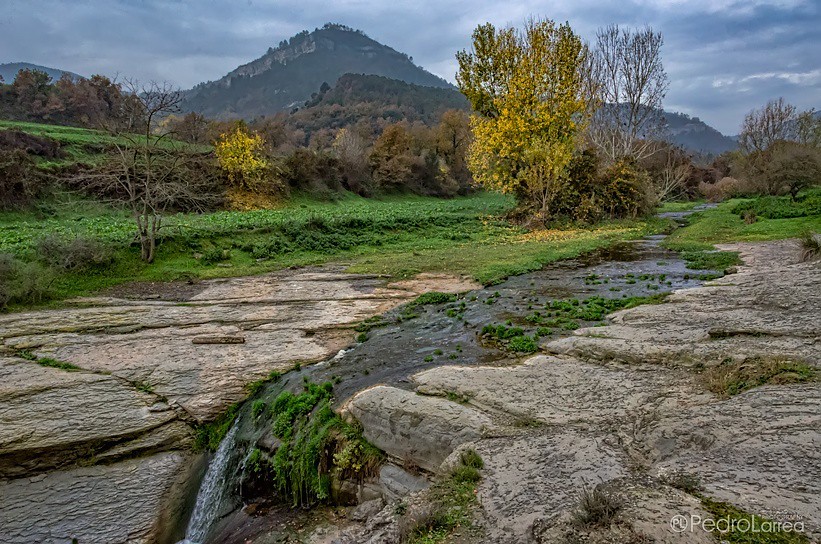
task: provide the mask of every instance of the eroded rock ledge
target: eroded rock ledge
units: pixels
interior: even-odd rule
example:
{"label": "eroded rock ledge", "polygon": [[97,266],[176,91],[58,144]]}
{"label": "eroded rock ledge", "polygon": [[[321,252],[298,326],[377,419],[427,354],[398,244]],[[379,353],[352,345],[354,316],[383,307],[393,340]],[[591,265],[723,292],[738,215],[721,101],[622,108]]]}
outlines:
{"label": "eroded rock ledge", "polygon": [[[209,421],[246,396],[245,385],[300,362],[324,360],[352,341],[353,324],[408,301],[427,290],[462,292],[478,287],[473,282],[439,274],[388,286],[381,278],[346,274],[332,268],[284,272],[256,277],[208,281],[184,300],[132,300],[108,297],[80,299],[66,309],[0,315],[0,542],[11,544],[87,542],[128,543],[177,541],[188,497],[203,470],[203,458],[190,452],[191,423]],[[242,343],[194,343],[195,338],[214,337],[242,338]],[[43,366],[33,359],[71,364],[74,370]]]}

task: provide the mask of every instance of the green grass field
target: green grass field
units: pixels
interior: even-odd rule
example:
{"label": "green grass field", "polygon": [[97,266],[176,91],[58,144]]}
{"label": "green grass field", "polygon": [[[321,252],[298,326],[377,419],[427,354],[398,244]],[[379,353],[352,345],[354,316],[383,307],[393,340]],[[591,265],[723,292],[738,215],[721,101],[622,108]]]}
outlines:
{"label": "green grass field", "polygon": [[[720,204],[715,208],[694,213],[686,227],[675,231],[664,242],[665,246],[678,251],[689,251],[712,250],[715,244],[743,241],[765,241],[799,237],[804,231],[821,232],[821,210],[816,203],[821,200],[821,189],[813,189],[801,195],[798,202],[794,203],[787,197],[762,197],[758,199],[732,199]],[[749,223],[745,222],[742,211],[747,208],[758,209],[755,222]],[[801,215],[796,217],[778,217],[783,215]],[[783,213],[785,208],[793,213]]]}
{"label": "green grass field", "polygon": [[[117,137],[102,131],[83,128],[27,122],[0,120],[0,130],[13,129],[19,130],[33,135],[52,139],[60,143],[61,148],[67,155],[63,158],[55,160],[38,159],[38,165],[45,169],[66,166],[74,164],[99,165],[104,159],[104,153],[115,144],[129,146],[129,139],[125,137]],[[195,152],[203,152],[211,150],[210,146],[195,146],[172,141],[166,145],[183,145]]]}
{"label": "green grass field", "polygon": [[510,198],[490,192],[447,200],[407,195],[372,200],[350,195],[337,202],[320,202],[303,199],[292,200],[280,209],[245,212],[218,212],[207,214],[181,214],[168,217],[155,263],[148,265],[140,261],[129,216],[95,202],[70,198],[50,204],[47,218],[34,213],[0,213],[0,253],[8,253],[23,261],[39,261],[38,242],[47,236],[56,234],[67,241],[79,237],[102,241],[115,252],[112,264],[72,271],[59,271],[51,285],[53,301],[86,294],[125,282],[224,277],[256,274],[289,267],[335,262],[349,265],[351,272],[378,273],[401,279],[422,272],[447,272],[467,275],[485,284],[495,283],[506,277],[541,268],[545,263],[575,256],[620,241],[663,230],[669,223],[660,220],[607,222],[591,228],[568,228],[527,232],[508,223],[502,216],[514,205]]}

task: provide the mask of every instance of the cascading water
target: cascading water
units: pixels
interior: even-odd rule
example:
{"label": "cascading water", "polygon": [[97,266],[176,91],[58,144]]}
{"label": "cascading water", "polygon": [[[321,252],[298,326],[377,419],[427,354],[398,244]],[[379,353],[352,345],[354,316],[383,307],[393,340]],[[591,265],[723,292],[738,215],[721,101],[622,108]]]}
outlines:
{"label": "cascading water", "polygon": [[231,490],[228,481],[231,477],[230,462],[235,444],[238,426],[236,422],[221,442],[208,468],[198,493],[194,510],[187,528],[185,538],[180,544],[201,544],[205,541],[212,526],[219,516],[225,505],[226,500],[230,499]]}

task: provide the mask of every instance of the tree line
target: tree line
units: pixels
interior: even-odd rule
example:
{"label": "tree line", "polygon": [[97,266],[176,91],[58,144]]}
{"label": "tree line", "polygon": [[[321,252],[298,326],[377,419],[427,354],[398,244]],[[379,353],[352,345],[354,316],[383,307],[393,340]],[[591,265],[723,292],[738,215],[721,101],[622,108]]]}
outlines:
{"label": "tree line", "polygon": [[[560,217],[589,221],[603,218],[632,217],[648,212],[660,201],[684,196],[693,197],[697,189],[709,196],[717,184],[732,185],[736,191],[796,194],[802,187],[819,183],[818,118],[814,111],[800,112],[779,100],[749,114],[745,120],[740,151],[722,156],[706,167],[697,165],[687,153],[665,141],[662,103],[669,85],[661,56],[663,36],[649,27],[632,29],[612,25],[599,29],[592,44],[585,43],[568,24],[558,24],[550,20],[529,19],[522,28],[497,28],[489,23],[475,28],[470,50],[459,51],[457,83],[472,105],[471,127],[474,137],[466,158],[471,172],[482,186],[516,195],[521,217],[542,223]],[[730,171],[744,178],[746,184],[725,181]]]}

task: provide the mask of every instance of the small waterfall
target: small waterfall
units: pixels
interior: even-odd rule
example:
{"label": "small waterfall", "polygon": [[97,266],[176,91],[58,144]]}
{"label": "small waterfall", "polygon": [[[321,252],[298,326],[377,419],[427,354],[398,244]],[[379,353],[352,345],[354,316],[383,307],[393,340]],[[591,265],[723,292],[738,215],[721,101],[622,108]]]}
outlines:
{"label": "small waterfall", "polygon": [[231,453],[234,448],[238,425],[236,421],[220,444],[208,468],[201,485],[197,497],[195,507],[188,525],[185,538],[180,544],[203,544],[214,522],[218,519],[226,499],[230,498],[231,489],[229,489],[228,481],[231,477],[230,466]]}

